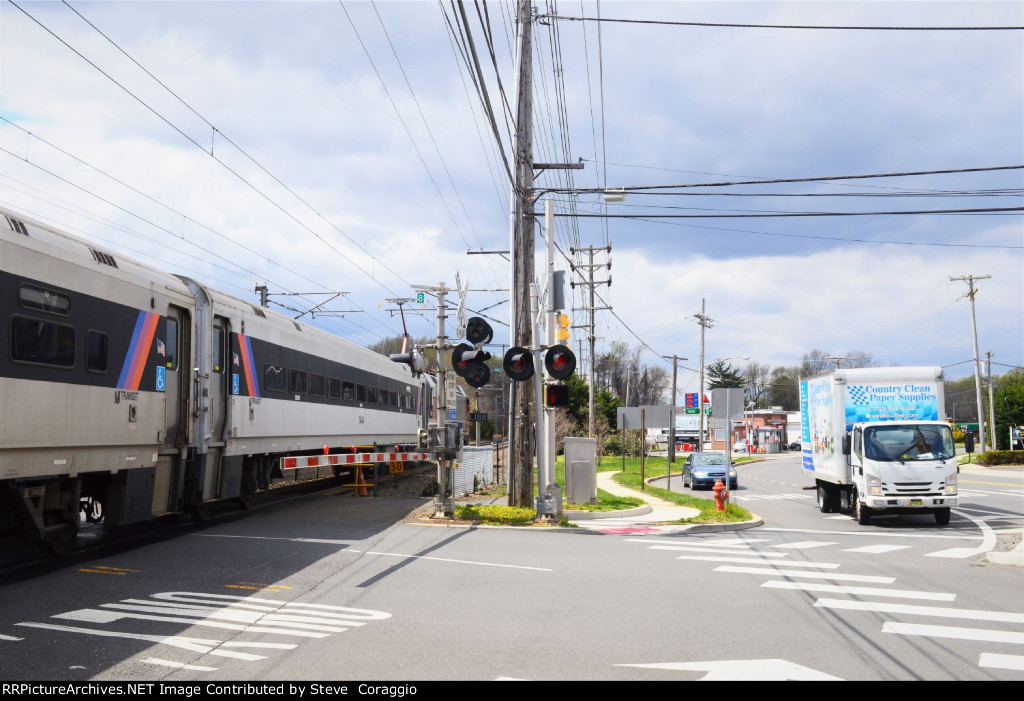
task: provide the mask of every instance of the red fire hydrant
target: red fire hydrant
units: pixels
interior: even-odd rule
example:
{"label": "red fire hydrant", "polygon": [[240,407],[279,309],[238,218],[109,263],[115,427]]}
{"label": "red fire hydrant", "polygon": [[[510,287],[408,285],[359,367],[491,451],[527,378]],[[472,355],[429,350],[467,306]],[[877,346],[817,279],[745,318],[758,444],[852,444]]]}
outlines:
{"label": "red fire hydrant", "polygon": [[719,512],[725,512],[726,508],[725,499],[727,499],[729,495],[721,479],[718,479],[713,487],[715,493],[716,511]]}

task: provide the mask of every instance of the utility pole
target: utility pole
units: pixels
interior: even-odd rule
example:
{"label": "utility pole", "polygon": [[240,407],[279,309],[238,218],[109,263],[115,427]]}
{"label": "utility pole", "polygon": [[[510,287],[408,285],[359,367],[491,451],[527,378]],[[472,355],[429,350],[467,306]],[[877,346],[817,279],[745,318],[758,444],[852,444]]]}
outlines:
{"label": "utility pole", "polygon": [[[611,265],[610,257],[611,245],[610,243],[604,248],[609,255],[609,260],[603,264],[594,264],[594,252],[602,249],[591,246],[584,248],[570,248],[571,253],[587,252],[589,262],[586,264],[572,264],[571,269],[574,273],[577,267],[587,269],[588,275],[588,280],[579,284],[587,285],[589,289],[589,304],[584,311],[589,311],[588,337],[589,345],[589,355],[588,364],[589,370],[588,383],[589,387],[588,422],[588,436],[592,438],[596,435],[595,420],[595,390],[594,385],[595,363],[595,313],[598,309],[610,311],[611,307],[596,307],[595,300],[595,286],[601,284],[611,285],[611,276],[606,280],[594,281],[594,268],[607,267],[610,271]],[[574,288],[577,284],[574,280],[570,285]]]}
{"label": "utility pole", "polygon": [[951,277],[949,281],[963,281],[968,283],[969,290],[961,298],[965,296],[970,299],[975,373],[977,410],[979,429],[979,437],[981,452],[986,452],[986,436],[984,424],[984,410],[981,391],[980,366],[975,313],[975,296],[977,292],[974,285],[975,281],[991,278],[991,275],[976,276],[972,275]]}
{"label": "utility pole", "polygon": [[671,490],[671,484],[670,479],[672,464],[675,460],[675,444],[676,406],[677,378],[678,360],[689,360],[675,355],[663,357],[672,361],[673,367],[670,413],[669,442],[667,451],[668,471],[668,480],[667,489]]}
{"label": "utility pole", "polygon": [[835,363],[835,366],[837,370],[839,369],[843,360],[845,360],[845,357],[839,356],[829,356],[825,359]]}
{"label": "utility pole", "polygon": [[[528,199],[533,191],[532,134],[532,5],[530,0],[519,0],[517,14],[518,39],[517,104],[515,147],[515,181],[512,194],[513,204],[510,250],[512,255],[510,297],[512,345],[527,348],[532,346],[529,290],[534,278],[534,235],[533,204]],[[518,383],[512,382],[509,418],[509,506],[529,507],[532,501],[533,489],[532,473],[534,452],[530,432],[526,429],[534,420],[531,404],[531,392],[518,390]]]}
{"label": "utility pole", "polygon": [[991,361],[992,351],[986,351],[987,363],[988,393],[989,421],[989,432],[991,439],[990,444],[993,450],[996,448],[996,430],[994,414],[994,391],[992,382],[991,365]]}
{"label": "utility pole", "polygon": [[713,326],[714,320],[705,315],[705,301],[702,297],[702,302],[701,313],[693,315],[701,327],[700,350],[700,395],[698,400],[698,404],[700,408],[700,433],[698,441],[698,452],[703,452],[703,446],[705,438],[705,419],[704,398],[705,388],[704,384],[705,376],[705,330]]}

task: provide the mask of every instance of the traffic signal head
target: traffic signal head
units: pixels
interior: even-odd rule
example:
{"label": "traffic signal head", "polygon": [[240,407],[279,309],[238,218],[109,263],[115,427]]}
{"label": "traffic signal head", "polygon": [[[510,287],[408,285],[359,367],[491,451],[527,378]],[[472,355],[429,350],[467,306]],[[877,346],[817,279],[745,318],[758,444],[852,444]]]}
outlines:
{"label": "traffic signal head", "polygon": [[567,385],[555,384],[546,386],[545,395],[545,404],[549,407],[565,407],[569,406],[569,388]]}
{"label": "traffic signal head", "polygon": [[557,380],[563,380],[572,375],[576,367],[576,359],[574,354],[569,348],[559,345],[555,345],[548,349],[545,358],[545,367],[549,376]]}
{"label": "traffic signal head", "polygon": [[504,357],[502,366],[504,370],[513,381],[524,381],[533,376],[534,372],[533,358],[532,353],[525,348],[514,346],[507,351]]}
{"label": "traffic signal head", "polygon": [[485,320],[480,317],[472,317],[467,321],[466,330],[466,338],[472,345],[484,344],[489,343],[493,337],[493,331],[491,327]]}

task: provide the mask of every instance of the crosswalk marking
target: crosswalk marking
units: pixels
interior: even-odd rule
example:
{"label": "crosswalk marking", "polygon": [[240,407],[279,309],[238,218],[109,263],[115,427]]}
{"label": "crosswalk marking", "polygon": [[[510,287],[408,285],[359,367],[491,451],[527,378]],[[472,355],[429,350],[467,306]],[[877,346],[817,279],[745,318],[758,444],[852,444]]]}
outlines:
{"label": "crosswalk marking", "polygon": [[763,582],[761,586],[766,588],[795,589],[804,591],[859,595],[946,601],[951,601],[955,598],[955,594],[947,593],[888,589],[796,582],[774,581]]}
{"label": "crosswalk marking", "polygon": [[1019,644],[1024,644],[1024,633],[1018,632],[928,625],[891,622],[884,622],[882,629],[882,633],[890,633],[930,637],[951,638],[966,640]]}
{"label": "crosswalk marking", "polygon": [[[714,552],[706,547],[697,547],[666,545],[655,545],[648,548],[654,550],[663,550],[693,552]],[[774,558],[787,557],[788,553],[758,552],[750,552],[749,554],[767,558]],[[748,554],[744,552],[736,552],[737,555],[743,554],[744,555]],[[722,555],[730,551],[722,551]]]}
{"label": "crosswalk marking", "polygon": [[775,561],[750,557],[735,557],[713,556],[680,555],[675,559],[684,560],[695,560],[713,562],[722,562],[769,565],[773,566],[781,564],[787,567],[801,567],[827,569],[834,569],[840,566],[835,563],[793,562],[786,562],[782,563]]}
{"label": "crosswalk marking", "polygon": [[741,539],[737,538],[717,540],[697,540],[692,537],[664,539],[645,537],[647,538],[624,538],[622,542],[631,542],[640,543],[648,545],[653,544],[678,545],[684,542],[688,545],[707,545],[733,547],[741,546],[750,548],[750,544],[759,543],[771,542],[772,539],[759,538],[747,538]]}
{"label": "crosswalk marking", "polygon": [[912,546],[879,544],[846,549],[843,552],[864,553],[878,554],[910,548]]}
{"label": "crosswalk marking", "polygon": [[981,653],[979,660],[979,666],[983,667],[1014,670],[1024,670],[1024,656],[1002,654],[990,653]]}
{"label": "crosswalk marking", "polygon": [[838,542],[816,541],[804,541],[802,542],[792,543],[773,546],[772,547],[783,549],[805,549],[833,545],[838,545]]}
{"label": "crosswalk marking", "polygon": [[217,668],[171,661],[159,658],[147,658],[141,661],[146,664],[151,664],[179,669],[195,671],[217,671]]}
{"label": "crosswalk marking", "polygon": [[[847,581],[867,582],[883,584],[890,584],[896,581],[893,577],[847,574],[812,572],[805,572],[801,571],[751,567],[719,566],[713,571],[756,574],[764,574],[777,576],[798,577]],[[777,563],[781,565],[787,565],[790,563]]]}
{"label": "crosswalk marking", "polygon": [[768,494],[760,495],[752,495],[743,494],[736,497],[744,501],[773,500],[783,500],[806,499],[814,498],[812,496],[805,494],[776,494],[772,495]]}
{"label": "crosswalk marking", "polygon": [[1024,623],[1024,614],[1019,613],[949,608],[885,602],[856,601],[841,599],[820,599],[815,602],[814,607],[914,615],[920,615],[944,618],[957,618],[975,620],[993,621],[1005,623]]}

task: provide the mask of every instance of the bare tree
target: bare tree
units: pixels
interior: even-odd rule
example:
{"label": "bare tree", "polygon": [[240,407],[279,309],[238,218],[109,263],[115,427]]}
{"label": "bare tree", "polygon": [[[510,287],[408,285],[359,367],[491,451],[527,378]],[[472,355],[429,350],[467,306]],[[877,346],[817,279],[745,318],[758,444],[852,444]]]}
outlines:
{"label": "bare tree", "polygon": [[763,405],[771,379],[771,369],[768,364],[751,361],[746,367],[743,373],[745,394],[748,401],[752,401],[756,403],[759,408]]}

